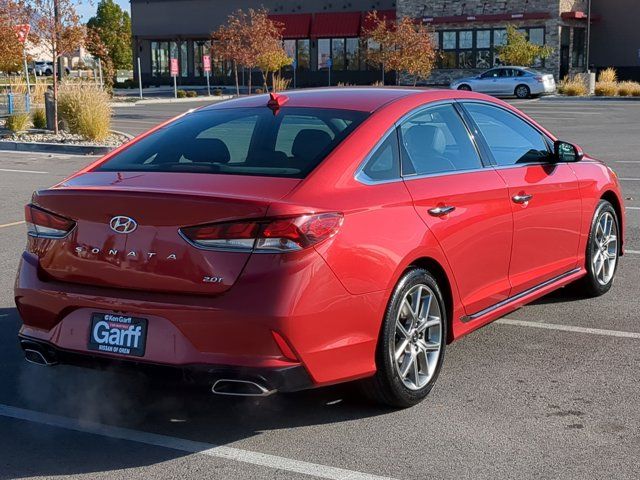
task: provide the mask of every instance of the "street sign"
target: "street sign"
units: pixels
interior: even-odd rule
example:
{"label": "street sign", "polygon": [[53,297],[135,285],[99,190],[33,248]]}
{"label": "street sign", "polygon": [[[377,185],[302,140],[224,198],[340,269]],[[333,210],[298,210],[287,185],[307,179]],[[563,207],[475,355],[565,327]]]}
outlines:
{"label": "street sign", "polygon": [[18,40],[21,44],[25,44],[27,38],[30,31],[30,25],[28,24],[20,24],[13,27],[18,38]]}
{"label": "street sign", "polygon": [[211,59],[210,55],[203,55],[203,64],[204,72],[208,73],[211,72]]}
{"label": "street sign", "polygon": [[179,75],[179,70],[178,59],[176,58],[171,58],[170,61],[170,72],[171,76],[176,77]]}
{"label": "street sign", "polygon": [[326,64],[327,68],[331,69],[332,67],[332,58],[330,57],[326,60]]}
{"label": "street sign", "polygon": [[293,59],[291,65],[293,69],[296,69],[297,67],[297,63],[296,59]]}

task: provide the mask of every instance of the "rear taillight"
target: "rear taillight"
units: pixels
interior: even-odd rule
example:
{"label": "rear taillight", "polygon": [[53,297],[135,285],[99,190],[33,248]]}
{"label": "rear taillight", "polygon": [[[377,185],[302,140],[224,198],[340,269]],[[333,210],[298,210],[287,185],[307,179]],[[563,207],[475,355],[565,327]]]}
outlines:
{"label": "rear taillight", "polygon": [[339,213],[325,213],[311,215],[247,222],[230,222],[183,228],[179,231],[188,241],[197,247],[218,250],[269,252],[285,252],[301,250],[314,245],[334,235],[342,224],[343,216]]}
{"label": "rear taillight", "polygon": [[539,83],[543,83],[544,81],[544,77],[542,76],[536,76],[535,78]]}
{"label": "rear taillight", "polygon": [[66,236],[75,226],[75,222],[69,219],[60,216],[30,204],[25,207],[25,219],[27,226],[29,235],[34,237],[55,238],[61,238]]}

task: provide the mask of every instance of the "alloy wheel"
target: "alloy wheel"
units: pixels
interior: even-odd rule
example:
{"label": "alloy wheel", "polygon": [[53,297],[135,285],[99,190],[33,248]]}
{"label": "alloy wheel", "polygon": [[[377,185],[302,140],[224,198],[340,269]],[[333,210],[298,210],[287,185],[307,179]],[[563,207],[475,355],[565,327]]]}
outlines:
{"label": "alloy wheel", "polygon": [[396,318],[395,331],[395,341],[391,343],[392,350],[391,355],[397,372],[404,385],[411,390],[419,390],[427,385],[435,373],[442,347],[442,317],[439,303],[433,291],[427,285],[419,284],[411,288],[404,296]]}
{"label": "alloy wheel", "polygon": [[611,212],[605,211],[600,216],[597,221],[595,235],[593,240],[591,260],[594,274],[598,282],[602,285],[607,285],[612,279],[615,273],[616,264],[618,255],[618,249],[617,228],[615,220]]}
{"label": "alloy wheel", "polygon": [[521,99],[526,98],[529,96],[530,92],[527,86],[522,85],[516,88],[516,96]]}

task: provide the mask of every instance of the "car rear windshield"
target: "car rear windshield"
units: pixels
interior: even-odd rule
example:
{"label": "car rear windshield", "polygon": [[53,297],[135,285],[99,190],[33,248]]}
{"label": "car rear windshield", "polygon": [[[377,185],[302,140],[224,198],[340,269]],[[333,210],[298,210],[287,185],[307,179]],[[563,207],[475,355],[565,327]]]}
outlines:
{"label": "car rear windshield", "polygon": [[214,109],[193,112],[141,139],[97,167],[94,171],[182,172],[303,178],[321,162],[336,146],[368,116],[367,112],[333,109],[283,107],[276,114],[266,106],[261,108]]}

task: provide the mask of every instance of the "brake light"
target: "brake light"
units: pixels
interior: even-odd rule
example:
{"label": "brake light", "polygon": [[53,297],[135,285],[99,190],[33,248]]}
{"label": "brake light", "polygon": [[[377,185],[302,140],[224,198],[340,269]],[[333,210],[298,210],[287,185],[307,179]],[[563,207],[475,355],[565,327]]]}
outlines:
{"label": "brake light", "polygon": [[544,77],[542,76],[536,76],[535,78],[539,83],[543,83],[544,79]]}
{"label": "brake light", "polygon": [[29,235],[34,237],[55,238],[61,238],[66,236],[75,226],[75,222],[71,220],[30,204],[25,206],[25,219],[27,226]]}
{"label": "brake light", "polygon": [[325,213],[250,222],[230,222],[183,228],[180,232],[189,242],[198,247],[219,250],[269,252],[287,252],[301,250],[312,246],[334,235],[342,224],[343,216],[339,213]]}

